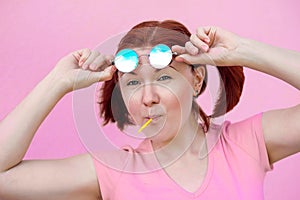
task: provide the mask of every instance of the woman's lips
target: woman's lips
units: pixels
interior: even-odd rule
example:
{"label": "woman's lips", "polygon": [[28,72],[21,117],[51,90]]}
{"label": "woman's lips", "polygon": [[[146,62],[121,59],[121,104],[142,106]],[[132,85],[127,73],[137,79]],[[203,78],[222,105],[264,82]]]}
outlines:
{"label": "woman's lips", "polygon": [[152,119],[152,122],[156,122],[156,121],[160,120],[163,115],[153,115],[145,117],[145,120],[143,121],[149,121],[147,120]]}

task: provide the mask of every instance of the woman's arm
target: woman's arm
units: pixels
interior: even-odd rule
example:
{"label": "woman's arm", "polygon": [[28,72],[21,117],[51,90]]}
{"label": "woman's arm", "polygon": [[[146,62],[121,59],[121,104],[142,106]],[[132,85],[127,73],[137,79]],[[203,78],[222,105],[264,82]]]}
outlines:
{"label": "woman's arm", "polygon": [[99,191],[97,176],[94,167],[93,161],[89,154],[81,155],[59,160],[29,160],[23,161],[10,169],[0,174],[0,200],[7,200],[67,200],[71,199],[78,200],[97,200],[101,199],[101,195]]}
{"label": "woman's arm", "polygon": [[178,61],[182,61],[193,64],[199,63],[203,64],[207,64],[215,66],[243,66],[272,75],[290,84],[300,90],[300,69],[299,65],[300,59],[300,53],[295,51],[284,49],[266,44],[253,40],[247,38],[243,38],[233,33],[217,27],[205,27],[201,28],[198,28],[196,33],[192,35],[190,41],[186,43],[186,47],[174,46],[172,50],[182,54],[175,59]]}
{"label": "woman's arm", "polygon": [[[190,41],[186,43],[186,47],[174,46],[173,50],[183,55],[176,57],[177,61],[185,62],[193,64],[198,63],[219,66],[244,66],[259,71],[263,72],[278,78],[290,84],[300,90],[300,53],[293,51],[276,47],[246,38],[243,38],[235,34],[217,27],[205,27],[198,28],[196,33],[192,35]],[[270,163],[273,163],[288,156],[300,151],[300,104],[289,108],[269,111],[264,113],[262,122],[264,135],[269,157]]]}
{"label": "woman's arm", "polygon": [[288,50],[258,42],[254,40],[247,39],[243,39],[241,43],[239,48],[237,49],[239,60],[241,66],[245,66],[268,74],[278,78],[290,84],[296,88],[300,90],[300,53],[295,51]]}
{"label": "woman's arm", "polygon": [[[276,47],[258,42],[253,40],[244,39],[241,45],[240,52],[239,52],[241,59],[241,64],[248,67],[268,74],[278,78],[290,84],[300,90],[300,53],[293,51]],[[263,126],[264,136],[269,156],[270,163],[274,163],[290,155],[300,152],[300,104],[296,105],[296,106],[284,109],[273,110],[263,113]]]}
{"label": "woman's arm", "polygon": [[[109,58],[99,54],[98,52],[91,52],[87,49],[71,53],[60,60],[56,66],[33,90],[19,105],[0,122],[0,199],[11,197],[7,199],[41,199],[42,196],[48,194],[47,199],[60,199],[57,197],[65,197],[64,194],[73,194],[73,192],[79,190],[78,186],[82,186],[82,195],[89,193],[91,188],[96,188],[97,184],[95,173],[91,168],[91,158],[86,156],[69,159],[53,161],[22,161],[25,154],[34,136],[36,131],[45,118],[61,98],[67,93],[75,89],[86,87],[96,82],[110,79],[115,69],[107,65]],[[24,192],[27,195],[24,197],[19,193],[14,188]],[[46,189],[50,186],[54,186],[51,189],[52,193]],[[90,182],[86,180],[85,177],[90,178]],[[73,196],[74,200],[80,196]],[[99,68],[103,71],[98,72]],[[85,167],[86,171],[82,171]]]}
{"label": "woman's arm", "polygon": [[53,73],[51,73],[46,77],[45,77],[21,103],[10,113],[0,122],[0,172],[3,172],[7,170],[21,162],[31,142],[36,131],[45,118],[53,108],[58,101],[63,97],[66,92],[65,87],[62,82],[55,77]]}

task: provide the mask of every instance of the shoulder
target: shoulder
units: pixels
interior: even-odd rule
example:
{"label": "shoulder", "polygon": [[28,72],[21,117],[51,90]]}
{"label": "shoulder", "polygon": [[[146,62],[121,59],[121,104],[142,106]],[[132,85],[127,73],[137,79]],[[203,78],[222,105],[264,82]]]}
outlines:
{"label": "shoulder", "polygon": [[254,146],[255,147],[260,147],[263,140],[262,127],[262,113],[257,114],[237,122],[232,122],[227,120],[220,124],[216,124],[212,123],[207,134],[206,138],[209,143],[215,144],[220,143],[220,144],[224,150],[229,148],[233,149],[239,148],[247,152],[255,150]]}
{"label": "shoulder", "polygon": [[[259,113],[254,115],[240,121],[236,122],[232,122],[228,121],[224,122],[222,129],[222,135],[227,139],[237,143],[238,144],[242,146],[246,146],[253,145],[253,143],[259,143],[264,142],[262,124],[262,113]],[[255,145],[259,145],[261,144],[257,144]]]}
{"label": "shoulder", "polygon": [[[262,131],[262,113],[258,113],[245,119],[235,122],[225,121],[228,123],[224,123],[225,125],[224,129],[226,133],[230,134],[230,133],[234,134],[235,133],[241,135],[241,134],[245,134],[250,132],[261,133]],[[234,136],[233,134],[232,136]]]}
{"label": "shoulder", "polygon": [[227,121],[222,125],[222,129],[220,138],[220,142],[222,143],[224,148],[232,150],[232,152],[244,152],[244,155],[249,156],[255,159],[267,171],[271,169],[272,167],[270,164],[267,149],[263,131],[262,122],[263,113],[259,113],[254,115],[240,121],[234,123]]}
{"label": "shoulder", "polygon": [[228,121],[224,122],[223,126],[222,127],[222,137],[227,140],[229,140],[239,146],[243,148],[247,148],[248,149],[253,148],[253,144],[257,147],[261,145],[263,145],[264,142],[262,126],[262,113],[259,113],[237,122],[232,122]]}
{"label": "shoulder", "polygon": [[227,120],[222,123],[217,124],[211,123],[207,136],[213,137],[209,135],[214,135],[214,138],[219,137],[221,137],[221,139],[230,141],[236,143],[241,143],[245,145],[247,145],[250,141],[261,140],[263,135],[262,124],[262,113],[259,113],[252,116],[237,122],[234,122]]}

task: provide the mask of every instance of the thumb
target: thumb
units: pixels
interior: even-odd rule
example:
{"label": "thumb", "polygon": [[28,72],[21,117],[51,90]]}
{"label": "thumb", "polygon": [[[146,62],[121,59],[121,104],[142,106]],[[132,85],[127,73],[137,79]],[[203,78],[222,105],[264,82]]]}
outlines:
{"label": "thumb", "polygon": [[114,66],[111,66],[102,71],[98,72],[87,70],[81,70],[83,69],[78,70],[76,74],[75,75],[73,85],[73,90],[75,90],[83,88],[88,87],[96,82],[105,81],[112,79],[113,75],[116,70]]}
{"label": "thumb", "polygon": [[215,65],[215,63],[212,58],[207,54],[209,53],[201,53],[197,55],[184,54],[177,56],[176,60],[180,62],[184,62],[188,64],[202,64],[207,65],[205,64],[211,65]]}
{"label": "thumb", "polygon": [[95,72],[91,73],[89,79],[90,77],[90,79],[93,83],[102,81],[106,81],[112,79],[113,75],[116,70],[117,69],[113,66],[111,66],[109,67],[104,70],[99,72]]}

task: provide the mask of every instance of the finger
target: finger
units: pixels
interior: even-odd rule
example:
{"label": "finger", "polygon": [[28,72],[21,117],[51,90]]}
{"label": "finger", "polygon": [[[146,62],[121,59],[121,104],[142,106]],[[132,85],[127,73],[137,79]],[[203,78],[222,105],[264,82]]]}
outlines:
{"label": "finger", "polygon": [[209,35],[208,35],[210,31],[211,27],[199,27],[198,29],[197,27],[196,34],[200,39],[204,41],[208,44],[209,44],[210,40]]}
{"label": "finger", "polygon": [[179,56],[179,54],[183,54],[187,52],[186,51],[185,47],[179,46],[180,45],[175,45],[171,47],[172,51],[172,52],[176,52]]}
{"label": "finger", "polygon": [[115,74],[116,68],[113,66],[109,66],[111,67],[104,68],[106,69],[100,72],[93,72],[91,73],[89,78],[90,78],[92,82],[96,82],[103,81],[111,80],[113,76],[114,72]]}
{"label": "finger", "polygon": [[84,49],[83,49],[79,51],[78,52],[78,53],[80,56],[79,62],[78,63],[81,68],[83,64],[87,59],[90,55],[91,54],[91,50],[87,48],[86,48]]}
{"label": "finger", "polygon": [[99,56],[101,54],[97,51],[91,51],[90,55],[88,56],[86,60],[83,64],[82,67],[83,69],[87,69],[89,68],[91,63],[95,60],[95,58]]}
{"label": "finger", "polygon": [[209,48],[210,47],[197,36],[198,35],[192,34],[190,38],[190,40],[192,44],[203,52],[207,52]]}
{"label": "finger", "polygon": [[74,56],[78,63],[79,63],[81,55],[79,51],[75,51],[75,52],[70,53]]}
{"label": "finger", "polygon": [[114,56],[112,55],[106,55],[106,62],[108,66],[112,65],[114,58]]}
{"label": "finger", "polygon": [[106,56],[102,54],[99,55],[99,56],[95,58],[95,60],[91,63],[89,68],[92,70],[96,71],[96,70],[100,69],[104,66],[108,67],[106,66],[108,66],[106,60]]}
{"label": "finger", "polygon": [[187,54],[183,54],[179,56],[178,56],[181,61],[186,63],[189,64],[198,64],[211,65],[215,65],[214,61],[213,60],[209,55],[208,53],[202,53],[200,54],[195,56],[193,55]]}
{"label": "finger", "polygon": [[197,55],[199,53],[199,49],[196,47],[189,41],[190,42],[186,42],[185,44],[185,48],[187,52],[188,53],[192,55]]}

